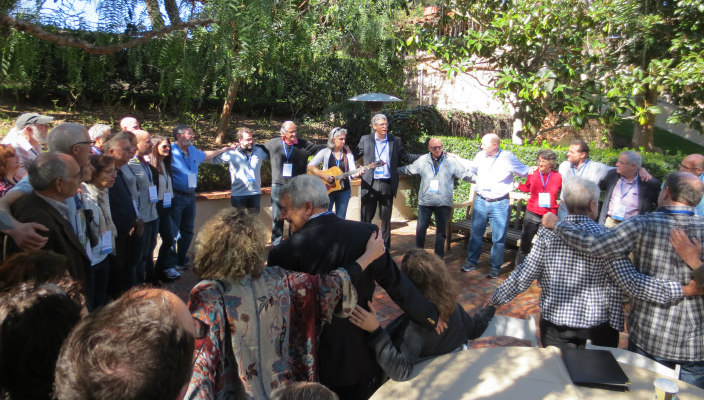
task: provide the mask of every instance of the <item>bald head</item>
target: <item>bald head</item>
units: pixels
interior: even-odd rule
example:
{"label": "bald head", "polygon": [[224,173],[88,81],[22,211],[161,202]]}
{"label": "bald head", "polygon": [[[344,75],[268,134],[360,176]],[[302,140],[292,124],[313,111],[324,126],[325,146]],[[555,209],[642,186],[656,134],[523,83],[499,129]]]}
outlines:
{"label": "bald head", "polygon": [[137,150],[136,154],[139,156],[143,156],[151,153],[152,149],[151,135],[147,131],[141,130],[136,130],[133,132],[136,138],[137,142],[136,147],[137,145]]}
{"label": "bald head", "polygon": [[683,205],[693,207],[697,206],[701,199],[704,191],[704,185],[698,177],[690,173],[678,171],[670,173],[665,177],[664,188],[661,192],[658,201],[658,206],[677,205]]}
{"label": "bald head", "polygon": [[125,116],[120,122],[121,131],[122,130],[131,131],[135,131],[140,129],[140,125],[137,119],[133,117],[129,116]]}
{"label": "bald head", "polygon": [[693,174],[697,176],[701,176],[702,172],[704,172],[704,155],[698,154],[692,154],[685,157],[681,163],[680,167],[680,171],[684,172],[688,172]]}
{"label": "bald head", "polygon": [[499,150],[500,140],[497,134],[493,133],[488,133],[483,136],[481,142],[481,149],[485,152],[487,156],[491,157],[497,154]]}
{"label": "bald head", "polygon": [[443,146],[442,141],[438,138],[431,138],[428,144],[428,149],[432,155],[433,158],[438,159],[442,156],[443,150]]}

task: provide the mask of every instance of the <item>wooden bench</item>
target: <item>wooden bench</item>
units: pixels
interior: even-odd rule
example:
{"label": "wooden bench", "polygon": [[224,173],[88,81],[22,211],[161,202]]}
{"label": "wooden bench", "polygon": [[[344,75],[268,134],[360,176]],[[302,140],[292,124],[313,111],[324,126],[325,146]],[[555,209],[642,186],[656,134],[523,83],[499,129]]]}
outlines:
{"label": "wooden bench", "polygon": [[[452,205],[452,212],[446,228],[446,251],[449,251],[452,242],[463,240],[467,242],[471,234],[472,216],[472,207],[476,194],[474,185],[472,185],[469,198],[467,202]],[[506,244],[512,246],[519,247],[523,222],[523,218],[526,208],[526,202],[530,195],[526,193],[518,192],[511,192],[509,195],[509,220],[506,238]],[[454,210],[459,208],[466,208],[466,214],[464,219],[453,222]],[[492,233],[490,225],[488,225],[483,238],[491,240]],[[453,233],[458,236],[453,238]]]}

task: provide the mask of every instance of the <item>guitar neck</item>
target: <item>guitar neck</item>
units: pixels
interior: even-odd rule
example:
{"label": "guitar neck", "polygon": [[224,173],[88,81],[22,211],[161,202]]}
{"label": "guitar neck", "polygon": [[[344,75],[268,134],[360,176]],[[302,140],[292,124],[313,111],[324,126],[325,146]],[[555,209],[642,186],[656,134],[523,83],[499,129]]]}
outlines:
{"label": "guitar neck", "polygon": [[378,165],[380,165],[380,163],[379,162],[375,162],[348,172],[334,176],[336,180],[341,180],[369,168],[374,168]]}

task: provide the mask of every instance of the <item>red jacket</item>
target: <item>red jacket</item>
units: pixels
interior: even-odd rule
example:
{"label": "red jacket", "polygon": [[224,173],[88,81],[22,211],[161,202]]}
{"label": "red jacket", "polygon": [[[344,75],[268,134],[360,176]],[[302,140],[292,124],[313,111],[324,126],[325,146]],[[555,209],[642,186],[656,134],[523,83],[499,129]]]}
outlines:
{"label": "red jacket", "polygon": [[[527,210],[539,215],[543,215],[548,212],[557,213],[558,205],[556,201],[562,185],[562,178],[559,172],[553,170],[548,174],[543,174],[541,182],[540,172],[537,170],[528,177],[525,184],[519,184],[518,189],[524,192],[531,194],[527,204]],[[550,193],[551,203],[551,208],[539,207],[539,193],[546,192]],[[543,181],[547,184],[543,188]]]}

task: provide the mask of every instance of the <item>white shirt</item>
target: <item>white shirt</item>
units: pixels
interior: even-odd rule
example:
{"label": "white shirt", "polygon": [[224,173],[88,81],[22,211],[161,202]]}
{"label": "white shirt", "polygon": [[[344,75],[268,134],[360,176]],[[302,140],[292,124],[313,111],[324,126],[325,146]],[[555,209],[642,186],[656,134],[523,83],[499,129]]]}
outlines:
{"label": "white shirt", "polygon": [[510,151],[500,150],[497,154],[491,157],[486,154],[485,151],[481,151],[475,156],[473,165],[474,171],[477,176],[476,193],[487,199],[494,199],[506,196],[513,189],[513,175],[528,176],[530,171],[529,167],[521,163]]}

